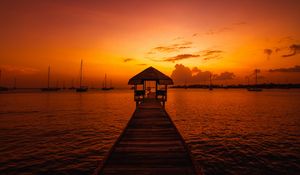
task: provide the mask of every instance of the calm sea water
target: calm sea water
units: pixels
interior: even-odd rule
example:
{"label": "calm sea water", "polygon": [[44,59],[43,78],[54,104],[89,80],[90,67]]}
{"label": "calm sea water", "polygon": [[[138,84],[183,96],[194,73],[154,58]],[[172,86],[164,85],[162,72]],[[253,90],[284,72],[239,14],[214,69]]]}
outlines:
{"label": "calm sea water", "polygon": [[[300,90],[266,90],[262,92],[250,92],[243,90],[179,90],[171,89],[169,94],[166,108],[170,115],[191,149],[193,156],[206,175],[221,174],[299,174],[300,170]],[[0,174],[91,174],[108,151],[128,121],[135,108],[132,91],[126,90],[115,90],[110,92],[97,91],[79,94],[74,92],[40,93],[41,92],[12,93],[0,94]]]}

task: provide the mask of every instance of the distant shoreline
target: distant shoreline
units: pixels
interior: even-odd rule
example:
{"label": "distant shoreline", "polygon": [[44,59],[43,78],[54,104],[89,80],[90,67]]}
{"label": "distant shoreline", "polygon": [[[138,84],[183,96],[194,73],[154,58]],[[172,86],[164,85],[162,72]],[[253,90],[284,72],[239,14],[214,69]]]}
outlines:
{"label": "distant shoreline", "polygon": [[[241,84],[237,85],[212,85],[211,88],[216,89],[243,89],[252,88],[257,87],[255,88],[270,89],[298,89],[300,88],[300,84],[275,84],[272,83],[268,84],[248,85]],[[203,84],[193,84],[191,85],[177,85],[171,86],[168,88],[175,89],[209,89],[210,87],[209,85]],[[7,90],[4,91],[0,91],[1,94],[1,92],[28,91],[41,91],[41,88],[9,88],[5,87]],[[74,89],[64,88],[66,89],[61,88],[60,91],[61,92],[67,91],[69,92],[74,91]],[[121,87],[119,88],[115,88],[115,90],[132,90],[130,87],[126,88],[125,87]],[[90,88],[90,90],[95,91],[101,91],[101,88]],[[4,87],[0,87],[3,88],[5,88]]]}
{"label": "distant shoreline", "polygon": [[[300,88],[300,84],[275,84],[271,83],[269,84],[265,84],[249,85],[245,85],[241,84],[237,85],[212,85],[211,88],[228,89],[244,89],[258,87],[256,88],[269,89],[291,89]],[[169,87],[172,88],[176,89],[178,88],[187,89],[185,88],[194,89],[207,89],[211,87],[208,85],[194,84],[192,85],[177,85]]]}

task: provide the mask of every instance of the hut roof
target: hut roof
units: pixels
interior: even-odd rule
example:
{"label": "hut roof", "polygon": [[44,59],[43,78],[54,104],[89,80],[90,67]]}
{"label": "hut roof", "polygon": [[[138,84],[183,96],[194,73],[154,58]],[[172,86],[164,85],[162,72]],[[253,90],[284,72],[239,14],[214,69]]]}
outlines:
{"label": "hut roof", "polygon": [[143,84],[144,80],[150,80],[157,81],[159,84],[164,85],[171,85],[173,84],[173,80],[169,77],[156,69],[152,67],[150,67],[131,78],[128,83],[130,85],[139,84]]}

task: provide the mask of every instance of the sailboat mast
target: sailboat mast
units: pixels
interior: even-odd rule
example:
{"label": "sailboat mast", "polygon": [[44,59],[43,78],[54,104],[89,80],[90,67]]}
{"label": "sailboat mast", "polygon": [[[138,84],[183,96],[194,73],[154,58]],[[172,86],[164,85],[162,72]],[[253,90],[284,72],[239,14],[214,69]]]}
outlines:
{"label": "sailboat mast", "polygon": [[82,71],[83,61],[81,60],[80,74],[80,87],[82,87]]}
{"label": "sailboat mast", "polygon": [[48,83],[47,84],[49,90],[50,87],[50,64],[48,67]]}

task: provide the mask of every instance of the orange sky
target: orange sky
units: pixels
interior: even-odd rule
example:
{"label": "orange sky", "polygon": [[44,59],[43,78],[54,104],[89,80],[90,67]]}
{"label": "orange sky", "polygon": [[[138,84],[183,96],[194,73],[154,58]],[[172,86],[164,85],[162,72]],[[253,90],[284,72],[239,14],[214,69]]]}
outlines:
{"label": "orange sky", "polygon": [[[149,1],[131,0],[82,1],[70,0],[61,1],[3,0],[0,4],[0,67],[2,71],[1,85],[11,86],[15,76],[20,87],[40,87],[46,85],[47,67],[51,64],[52,76],[52,84],[65,82],[69,86],[73,78],[75,82],[78,81],[80,60],[84,59],[84,80],[87,85],[101,86],[105,72],[117,86],[126,86],[128,78],[149,66],[153,66],[170,76],[178,63],[191,68],[196,67],[202,71],[210,71],[217,75],[225,71],[234,73],[235,78],[229,81],[233,83],[245,83],[245,76],[250,75],[255,68],[260,68],[265,82],[289,82],[300,83],[300,69],[294,66],[300,65],[300,1],[296,0],[206,0],[188,0],[184,1],[168,0],[153,0]],[[272,72],[268,72],[271,69],[279,69]]]}

